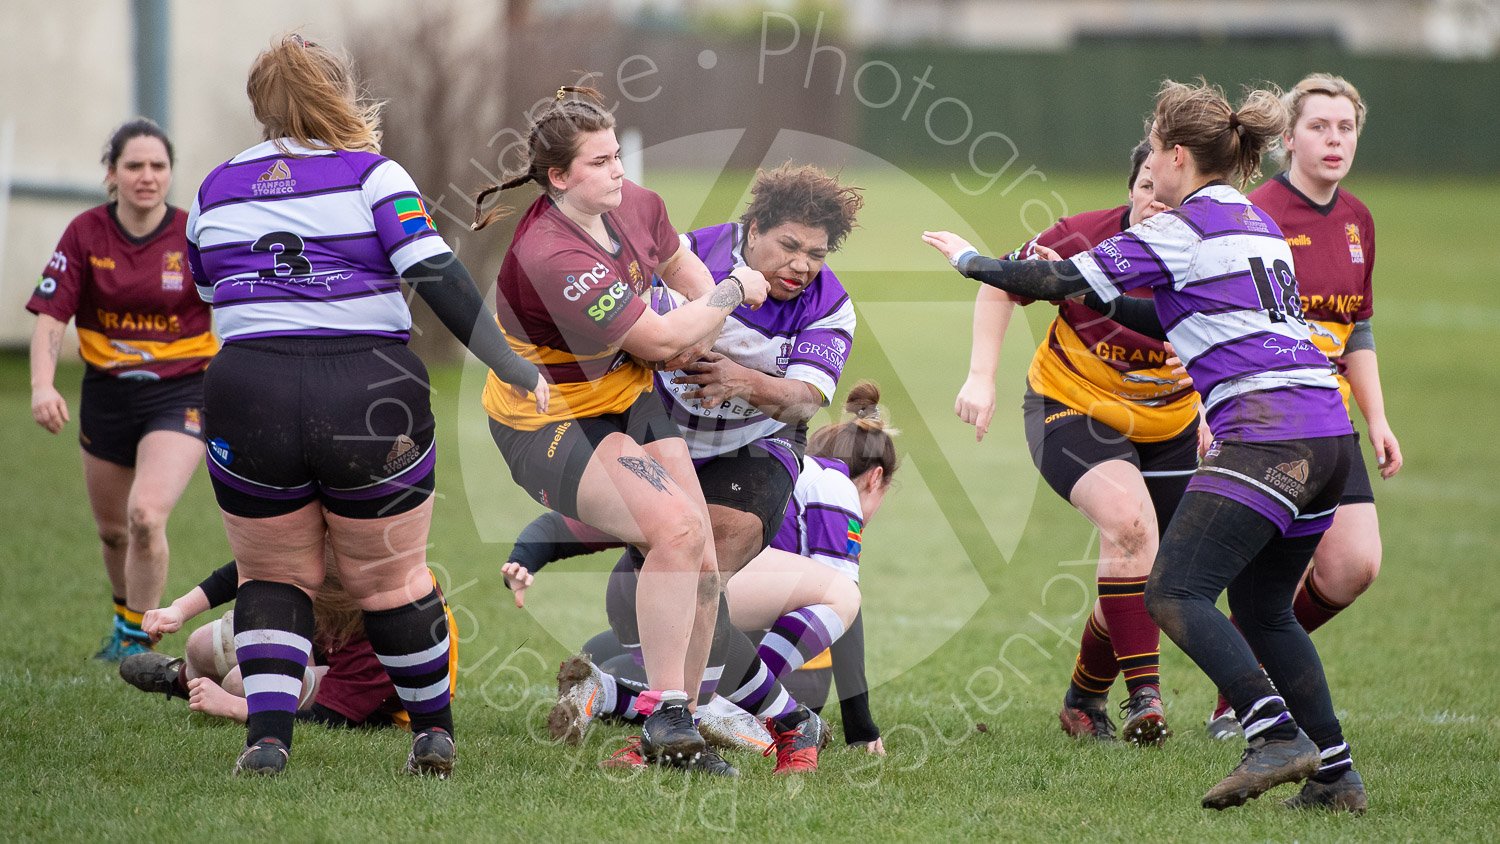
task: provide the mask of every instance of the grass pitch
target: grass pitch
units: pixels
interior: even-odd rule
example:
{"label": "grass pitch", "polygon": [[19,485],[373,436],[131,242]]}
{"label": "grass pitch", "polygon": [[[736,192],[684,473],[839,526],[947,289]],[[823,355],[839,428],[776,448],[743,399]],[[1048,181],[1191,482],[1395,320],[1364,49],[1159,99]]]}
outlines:
{"label": "grass pitch", "polygon": [[[513,485],[484,429],[478,364],[433,368],[442,455],[432,557],[462,627],[458,770],[450,782],[414,781],[398,773],[410,739],[400,732],[349,733],[299,727],[290,774],[273,781],[240,782],[228,776],[243,731],[126,687],[109,666],[88,660],[108,624],[108,596],[82,486],[73,425],[51,438],[30,422],[25,358],[0,358],[2,504],[10,526],[0,537],[0,695],[10,710],[0,737],[0,829],[19,839],[345,839],[432,836],[448,839],[547,839],[730,834],[771,839],[1495,840],[1500,837],[1500,579],[1493,564],[1500,537],[1493,485],[1500,468],[1490,429],[1500,409],[1489,352],[1500,342],[1500,310],[1489,291],[1500,248],[1480,207],[1497,207],[1498,185],[1375,179],[1351,181],[1378,220],[1376,326],[1389,416],[1406,453],[1406,470],[1377,489],[1385,550],[1383,574],[1357,605],[1317,634],[1339,712],[1371,796],[1365,818],[1289,813],[1278,805],[1291,786],[1240,809],[1215,814],[1198,808],[1200,794],[1239,760],[1239,745],[1210,742],[1200,729],[1214,692],[1187,659],[1163,641],[1166,705],[1175,736],[1160,750],[1072,743],[1054,719],[1092,593],[1094,539],[1085,521],[1037,481],[1020,436],[1019,403],[1024,368],[1050,314],[1035,306],[1013,325],[1002,359],[997,423],[981,445],[950,411],[966,370],[972,287],[916,239],[922,228],[953,228],[1000,252],[1054,216],[1123,202],[1122,178],[1054,178],[972,198],[956,190],[949,175],[850,170],[869,195],[862,226],[832,262],[858,302],[861,325],[845,380],[878,378],[903,438],[898,486],[865,535],[864,576],[874,711],[891,753],[885,760],[831,748],[816,777],[773,779],[768,760],[738,755],[740,781],[691,781],[669,770],[627,776],[595,767],[628,732],[596,725],[582,749],[552,746],[542,726],[558,661],[603,625],[601,586],[611,560],[601,554],[544,572],[524,611],[515,610],[497,572],[516,530],[539,511]],[[209,484],[200,471],[172,519],[170,599],[228,558]],[[736,214],[744,182],[663,175],[654,180],[683,229]],[[76,412],[77,366],[58,378]],[[182,634],[161,648],[181,652]]]}

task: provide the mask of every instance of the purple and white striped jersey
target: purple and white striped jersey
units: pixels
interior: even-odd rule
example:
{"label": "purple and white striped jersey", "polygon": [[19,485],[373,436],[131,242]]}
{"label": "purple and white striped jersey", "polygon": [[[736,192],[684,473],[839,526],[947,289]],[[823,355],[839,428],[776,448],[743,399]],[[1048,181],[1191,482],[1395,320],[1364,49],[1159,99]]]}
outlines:
{"label": "purple and white striped jersey", "polygon": [[804,455],[801,469],[782,524],[771,544],[776,549],[808,557],[831,567],[858,582],[863,520],[858,491],[849,476],[849,469],[842,461]]}
{"label": "purple and white striped jersey", "polygon": [[[810,383],[822,393],[824,407],[831,401],[852,346],[857,317],[848,294],[826,264],[802,294],[786,302],[769,298],[756,311],[742,305],[730,314],[713,349],[744,366],[772,375]],[[683,430],[693,459],[707,458],[727,453],[782,431],[787,426],[738,397],[723,407],[705,408],[698,401],[681,398],[696,386],[671,383],[680,372],[658,372],[655,379],[671,415]],[[728,277],[735,268],[744,265],[744,225],[727,223],[682,234],[682,242],[704,261],[716,282]],[[652,301],[661,314],[676,306],[682,297],[656,294]],[[801,441],[805,439],[805,422],[780,435]]]}
{"label": "purple and white striped jersey", "polygon": [[408,339],[411,314],[400,289],[400,274],[419,261],[452,251],[435,229],[411,177],[398,163],[370,152],[313,150],[284,139],[260,143],[214,169],[201,185],[186,224],[191,265],[201,298],[213,304],[218,332],[225,342],[259,337],[376,335]]}
{"label": "purple and white striped jersey", "polygon": [[1072,259],[1093,290],[1107,302],[1134,288],[1152,286],[1157,314],[1202,399],[1215,438],[1244,441],[1272,441],[1345,435],[1352,431],[1329,360],[1312,342],[1301,308],[1290,249],[1273,220],[1230,185],[1212,184],[1194,193],[1176,209],[1156,215]]}

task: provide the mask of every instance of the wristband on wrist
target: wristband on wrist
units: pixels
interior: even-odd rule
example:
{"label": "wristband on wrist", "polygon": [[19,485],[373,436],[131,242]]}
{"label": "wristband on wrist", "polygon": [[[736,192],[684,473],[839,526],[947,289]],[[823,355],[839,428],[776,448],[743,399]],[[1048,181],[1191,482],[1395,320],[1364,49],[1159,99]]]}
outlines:
{"label": "wristband on wrist", "polygon": [[954,268],[961,269],[962,264],[970,257],[978,254],[977,250],[970,248],[953,257],[950,263]]}
{"label": "wristband on wrist", "polygon": [[743,283],[732,273],[725,279],[735,283],[739,291],[740,297],[740,301],[743,302],[745,298],[745,291]]}

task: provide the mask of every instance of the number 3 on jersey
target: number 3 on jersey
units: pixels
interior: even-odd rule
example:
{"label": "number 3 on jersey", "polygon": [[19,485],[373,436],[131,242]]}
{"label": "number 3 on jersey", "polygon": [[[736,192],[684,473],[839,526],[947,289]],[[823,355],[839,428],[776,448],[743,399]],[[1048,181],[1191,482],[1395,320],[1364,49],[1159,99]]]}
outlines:
{"label": "number 3 on jersey", "polygon": [[1288,314],[1300,323],[1305,323],[1296,284],[1296,280],[1290,266],[1283,260],[1275,260],[1269,271],[1260,257],[1251,257],[1249,261],[1261,308],[1267,311],[1272,322],[1285,322]]}
{"label": "number 3 on jersey", "polygon": [[272,267],[260,269],[258,274],[262,278],[267,279],[308,276],[312,274],[310,262],[303,256],[304,242],[300,236],[290,232],[280,231],[264,235],[253,244],[252,251],[268,253],[271,257]]}

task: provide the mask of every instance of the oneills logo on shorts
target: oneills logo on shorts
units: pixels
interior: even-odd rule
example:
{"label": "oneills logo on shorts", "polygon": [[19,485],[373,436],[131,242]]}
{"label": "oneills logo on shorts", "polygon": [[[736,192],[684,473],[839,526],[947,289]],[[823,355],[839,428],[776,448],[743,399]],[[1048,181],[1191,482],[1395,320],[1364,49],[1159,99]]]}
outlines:
{"label": "oneills logo on shorts", "polygon": [[1083,414],[1076,410],[1070,408],[1046,416],[1044,420],[1044,425],[1049,424],[1059,419],[1074,416],[1082,416]]}
{"label": "oneills logo on shorts", "polygon": [[413,465],[421,455],[420,450],[409,436],[404,434],[397,437],[386,457],[386,462],[382,470],[388,475],[393,475]]}
{"label": "oneills logo on shorts", "polygon": [[555,427],[553,436],[546,452],[547,459],[554,459],[559,443],[573,422],[569,421],[561,423]]}

